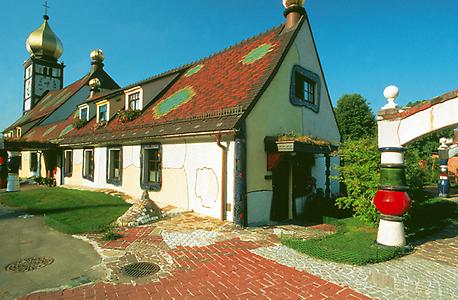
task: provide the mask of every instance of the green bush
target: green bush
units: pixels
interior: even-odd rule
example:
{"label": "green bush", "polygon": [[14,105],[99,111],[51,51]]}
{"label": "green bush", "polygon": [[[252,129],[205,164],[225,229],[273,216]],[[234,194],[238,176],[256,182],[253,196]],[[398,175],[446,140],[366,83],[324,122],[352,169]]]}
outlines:
{"label": "green bush", "polygon": [[367,222],[374,224],[378,221],[379,216],[373,203],[373,199],[378,188],[380,177],[380,153],[377,146],[377,142],[372,139],[361,139],[359,140],[349,140],[341,147],[340,156],[343,161],[343,165],[339,167],[340,173],[340,181],[344,183],[346,187],[346,196],[341,197],[336,199],[336,204],[339,208],[344,209],[351,208],[356,216]]}
{"label": "green bush", "polygon": [[123,237],[122,235],[113,231],[108,231],[103,235],[102,239],[106,241],[111,241],[119,239]]}
{"label": "green bush", "polygon": [[56,184],[56,179],[51,177],[42,177],[38,176],[40,177],[35,177],[34,180],[37,184],[46,186],[51,187],[55,187],[57,183]]}
{"label": "green bush", "polygon": [[120,110],[117,114],[118,119],[123,123],[130,122],[128,121],[132,121],[135,119],[141,114],[141,110],[131,110],[133,109],[126,110],[122,109],[124,110]]}
{"label": "green bush", "polygon": [[87,123],[87,121],[82,119],[77,118],[73,120],[72,124],[73,128],[78,129],[80,129],[84,127]]}

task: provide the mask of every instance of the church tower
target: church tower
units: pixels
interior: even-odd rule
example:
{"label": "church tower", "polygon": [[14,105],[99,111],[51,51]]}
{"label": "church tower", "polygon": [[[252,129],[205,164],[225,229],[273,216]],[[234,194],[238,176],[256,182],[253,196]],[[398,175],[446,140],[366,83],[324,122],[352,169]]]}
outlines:
{"label": "church tower", "polygon": [[60,40],[54,33],[48,23],[49,17],[44,14],[44,20],[40,27],[31,33],[26,42],[26,47],[31,57],[24,63],[24,91],[23,112],[24,114],[33,108],[46,91],[58,90],[63,88],[63,74],[64,64],[57,62],[63,52],[63,46]]}

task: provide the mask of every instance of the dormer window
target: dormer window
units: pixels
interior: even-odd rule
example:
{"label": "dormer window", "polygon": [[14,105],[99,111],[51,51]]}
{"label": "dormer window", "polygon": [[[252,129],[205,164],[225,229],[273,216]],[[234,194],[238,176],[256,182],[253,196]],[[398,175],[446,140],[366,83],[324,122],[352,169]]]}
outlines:
{"label": "dormer window", "polygon": [[320,77],[316,74],[296,64],[293,68],[291,79],[290,96],[290,101],[293,105],[300,106],[304,106],[308,108],[317,113],[318,113],[319,109],[320,97],[321,86]]}
{"label": "dormer window", "polygon": [[136,87],[134,88],[129,90],[125,92],[126,94],[126,98],[125,103],[126,101],[125,109],[128,110],[142,110],[143,108],[143,91],[140,87]]}
{"label": "dormer window", "polygon": [[108,122],[109,118],[109,102],[105,100],[99,103],[97,103],[97,123]]}
{"label": "dormer window", "polygon": [[134,110],[140,110],[141,104],[140,96],[140,92],[135,92],[135,93],[128,95],[129,109]]}
{"label": "dormer window", "polygon": [[89,119],[89,107],[90,106],[86,105],[79,108],[79,116],[80,120],[88,121]]}
{"label": "dormer window", "polygon": [[18,127],[16,129],[16,135],[17,137],[21,137],[22,133],[21,135],[21,129],[22,128]]}

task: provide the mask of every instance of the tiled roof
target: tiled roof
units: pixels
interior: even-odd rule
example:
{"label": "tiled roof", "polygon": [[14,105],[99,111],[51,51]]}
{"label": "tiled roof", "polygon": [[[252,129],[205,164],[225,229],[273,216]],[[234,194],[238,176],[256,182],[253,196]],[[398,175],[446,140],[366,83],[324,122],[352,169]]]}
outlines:
{"label": "tiled roof", "polygon": [[72,123],[75,118],[75,114],[73,114],[66,119],[67,120],[57,122],[50,124],[38,126],[33,128],[28,132],[21,138],[22,141],[33,142],[42,142],[53,141],[57,139],[62,138],[67,134],[74,130]]}
{"label": "tiled roof", "polygon": [[90,77],[90,75],[88,74],[83,77],[75,82],[62,89],[48,92],[36,105],[33,109],[21,117],[14,123],[5,130],[6,131],[30,122],[43,118],[47,116],[63,104],[72,96],[86,84]]}
{"label": "tiled roof", "polygon": [[421,102],[414,106],[408,108],[407,110],[399,111],[396,109],[384,111],[381,111],[381,114],[385,120],[392,119],[404,119],[412,115],[417,113],[428,109],[435,105],[458,97],[458,89],[434,98],[430,100],[426,100]]}
{"label": "tiled roof", "polygon": [[275,73],[288,49],[290,43],[302,24],[295,31],[280,33],[284,26],[276,27],[264,33],[189,65],[185,68],[179,68],[181,74],[174,84],[166,90],[146,108],[138,118],[128,123],[122,123],[115,119],[111,120],[105,128],[94,129],[96,125],[94,119],[82,129],[72,131],[65,136],[63,143],[93,142],[105,140],[117,140],[121,137],[146,136],[150,137],[186,133],[230,129],[234,128],[241,117],[255,102],[265,86]]}

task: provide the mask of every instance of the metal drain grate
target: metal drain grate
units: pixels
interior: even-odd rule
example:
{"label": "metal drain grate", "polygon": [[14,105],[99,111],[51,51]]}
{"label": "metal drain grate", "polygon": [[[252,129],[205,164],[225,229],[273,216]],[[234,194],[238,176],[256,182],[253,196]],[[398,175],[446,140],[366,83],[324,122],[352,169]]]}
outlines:
{"label": "metal drain grate", "polygon": [[54,262],[54,258],[44,257],[33,257],[29,258],[26,258],[7,265],[5,268],[6,271],[17,272],[27,272],[42,268],[52,264]]}
{"label": "metal drain grate", "polygon": [[161,268],[157,265],[153,263],[145,262],[138,262],[140,263],[135,263],[127,265],[122,268],[122,272],[128,276],[138,278],[150,275],[157,273],[160,269]]}

